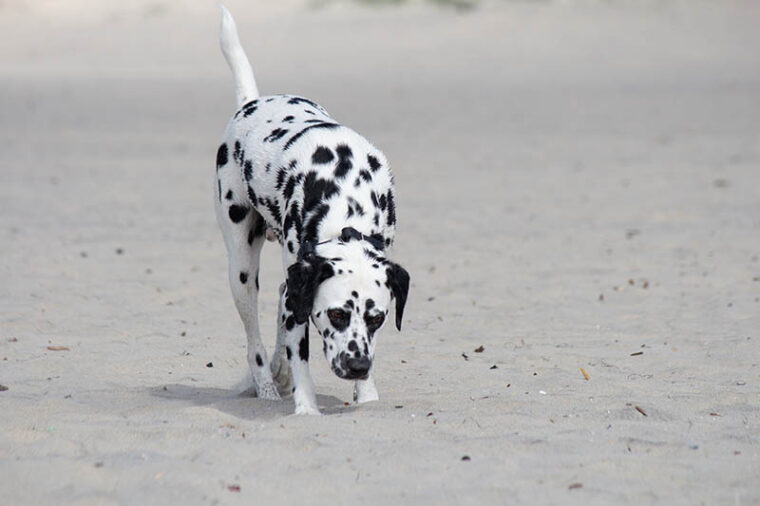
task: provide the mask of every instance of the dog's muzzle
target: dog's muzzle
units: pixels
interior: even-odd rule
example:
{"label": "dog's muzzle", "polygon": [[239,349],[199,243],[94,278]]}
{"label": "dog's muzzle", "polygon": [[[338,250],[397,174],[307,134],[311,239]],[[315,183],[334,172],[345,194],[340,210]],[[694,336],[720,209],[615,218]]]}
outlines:
{"label": "dog's muzzle", "polygon": [[365,356],[357,358],[346,358],[341,365],[344,372],[344,378],[350,380],[355,380],[366,379],[372,364],[371,360]]}

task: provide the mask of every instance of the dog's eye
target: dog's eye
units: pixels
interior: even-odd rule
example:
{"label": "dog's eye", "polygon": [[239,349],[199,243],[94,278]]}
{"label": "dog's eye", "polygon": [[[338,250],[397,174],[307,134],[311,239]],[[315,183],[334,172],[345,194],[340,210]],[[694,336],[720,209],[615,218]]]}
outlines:
{"label": "dog's eye", "polygon": [[339,309],[331,309],[327,311],[327,315],[333,325],[338,329],[345,328],[348,324],[350,320],[350,314],[346,311]]}
{"label": "dog's eye", "polygon": [[384,320],[384,314],[380,313],[379,314],[366,318],[367,326],[371,329],[375,329],[379,328],[382,324]]}

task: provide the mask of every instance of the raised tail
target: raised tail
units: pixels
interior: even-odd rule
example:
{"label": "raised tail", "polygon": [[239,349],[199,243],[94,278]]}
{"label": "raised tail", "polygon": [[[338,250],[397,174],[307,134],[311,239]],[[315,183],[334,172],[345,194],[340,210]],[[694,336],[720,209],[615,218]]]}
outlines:
{"label": "raised tail", "polygon": [[235,23],[231,13],[220,3],[221,15],[222,13],[221,22],[220,43],[222,51],[234,77],[237,106],[239,107],[246,103],[259,97],[259,95],[253,72],[247,57],[240,43]]}

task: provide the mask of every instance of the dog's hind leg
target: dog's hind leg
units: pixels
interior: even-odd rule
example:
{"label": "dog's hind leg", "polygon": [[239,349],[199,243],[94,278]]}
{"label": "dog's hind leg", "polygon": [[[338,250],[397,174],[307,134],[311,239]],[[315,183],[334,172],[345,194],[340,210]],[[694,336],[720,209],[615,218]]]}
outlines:
{"label": "dog's hind leg", "polygon": [[260,337],[258,314],[258,293],[259,289],[258,274],[261,249],[265,241],[266,226],[263,219],[247,202],[243,203],[235,200],[230,189],[226,195],[218,199],[217,216],[229,257],[229,281],[235,304],[244,326],[248,343],[248,351],[247,356],[255,387],[258,396],[266,399],[279,399],[280,397],[273,381],[266,352]]}

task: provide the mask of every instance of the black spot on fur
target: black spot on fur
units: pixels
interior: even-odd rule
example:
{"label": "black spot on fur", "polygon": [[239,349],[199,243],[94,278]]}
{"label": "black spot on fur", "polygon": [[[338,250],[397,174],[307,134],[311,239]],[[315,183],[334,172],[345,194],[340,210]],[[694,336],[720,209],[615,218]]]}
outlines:
{"label": "black spot on fur", "polygon": [[334,123],[323,122],[321,123],[316,123],[305,128],[300,131],[290,138],[283,147],[283,151],[287,150],[302,136],[308,131],[312,129],[332,129],[337,128],[341,125]]}
{"label": "black spot on fur", "polygon": [[326,204],[321,204],[313,214],[309,217],[303,231],[303,237],[301,238],[301,242],[311,241],[316,240],[317,236],[318,228],[324,218],[330,210],[330,206]]}
{"label": "black spot on fur", "polygon": [[290,347],[288,346],[286,346],[286,356],[288,361],[290,361],[292,358],[292,352]]}
{"label": "black spot on fur", "polygon": [[[290,253],[293,254],[295,253],[294,248],[292,241],[288,241],[287,244],[287,248]],[[287,221],[287,218],[286,219]]]}
{"label": "black spot on fur", "polygon": [[233,194],[232,190],[228,190],[228,191],[225,196],[225,199],[228,200],[232,200],[233,198]]}
{"label": "black spot on fur", "polygon": [[346,217],[349,218],[354,215],[354,211],[351,205],[349,203],[347,206],[347,210]]}
{"label": "black spot on fur", "polygon": [[332,152],[329,148],[322,146],[318,146],[314,152],[312,156],[312,162],[315,164],[326,164],[330,162],[335,158]]}
{"label": "black spot on fur", "polygon": [[357,298],[359,297],[357,296],[359,296],[357,291],[352,291],[351,293],[352,297]]}
{"label": "black spot on fur", "polygon": [[269,135],[263,139],[263,142],[269,142],[271,143],[277,141],[290,131],[286,129],[277,128],[271,131]]}
{"label": "black spot on fur", "polygon": [[244,163],[243,167],[243,171],[244,177],[246,181],[250,181],[252,178],[252,164],[251,160],[246,160]]}
{"label": "black spot on fur", "polygon": [[304,103],[309,105],[317,109],[320,109],[320,106],[316,103],[308,99],[301,97],[294,96],[289,99],[287,103],[292,105],[296,105],[302,103]]}
{"label": "black spot on fur", "polygon": [[298,203],[294,202],[291,206],[289,214],[291,218],[296,231],[296,236],[300,238],[302,233],[302,221],[299,209]]}
{"label": "black spot on fur", "polygon": [[336,151],[338,156],[338,161],[334,173],[336,178],[341,179],[345,177],[352,167],[352,150],[346,145],[341,144],[336,147]]}
{"label": "black spot on fur", "polygon": [[283,196],[286,203],[290,200],[292,196],[296,186],[303,178],[303,174],[299,174],[298,176],[291,175],[288,179],[285,185],[283,192]]}
{"label": "black spot on fur", "polygon": [[263,365],[263,361],[261,356],[257,353],[255,358],[257,366],[260,367],[264,366]]}
{"label": "black spot on fur", "polygon": [[246,284],[248,279],[248,273],[246,272],[240,272],[239,277],[240,281],[242,284]]}
{"label": "black spot on fur", "polygon": [[377,158],[372,155],[367,155],[367,160],[369,165],[372,172],[376,172],[380,167],[381,165]]}
{"label": "black spot on fur", "polygon": [[385,210],[387,206],[387,198],[385,194],[382,194],[379,199],[380,208],[381,210]]}
{"label": "black spot on fur", "polygon": [[379,202],[376,194],[373,190],[371,193],[371,197],[372,203],[376,208],[379,206]]}
{"label": "black spot on fur", "polygon": [[267,198],[265,204],[267,208],[271,214],[276,223],[281,223],[282,219],[281,212],[278,204]]}
{"label": "black spot on fur", "polygon": [[353,352],[355,352],[359,350],[359,348],[355,340],[351,340],[348,344],[348,349]]}
{"label": "black spot on fur", "polygon": [[392,226],[396,223],[396,219],[395,202],[393,192],[389,191],[387,195],[387,205],[388,209],[387,220],[387,225]]}
{"label": "black spot on fur", "polygon": [[308,361],[309,355],[309,348],[308,335],[306,335],[299,341],[299,358],[303,361]]}
{"label": "black spot on fur", "polygon": [[360,216],[364,216],[365,212],[363,208],[354,198],[350,197],[347,198],[349,209],[353,210],[352,211],[349,215],[349,216],[353,214],[353,212],[355,212]]}
{"label": "black spot on fur", "polygon": [[249,185],[251,184],[247,185],[247,194],[249,199],[251,203],[255,204],[257,201],[257,197],[251,185]]}
{"label": "black spot on fur", "polygon": [[288,174],[288,170],[284,167],[282,167],[278,169],[278,170],[276,182],[276,189],[279,190],[282,188],[285,183],[285,180]]}
{"label": "black spot on fur", "polygon": [[216,164],[217,170],[228,163],[228,148],[226,142],[220,145],[217,152]]}
{"label": "black spot on fur", "polygon": [[284,123],[287,122],[291,122],[294,120],[294,116],[290,115],[289,115],[282,119],[283,124]]}
{"label": "black spot on fur", "polygon": [[236,140],[234,146],[233,158],[239,165],[243,165],[243,161],[244,153],[241,147],[241,144],[239,140]]}
{"label": "black spot on fur", "polygon": [[359,176],[366,182],[371,182],[372,178],[372,176],[368,170],[363,169],[359,172]]}
{"label": "black spot on fur", "polygon": [[318,205],[339,192],[339,188],[333,181],[320,178],[318,178],[316,172],[311,171],[307,175],[304,182],[304,192],[303,213],[305,215],[311,211]]}
{"label": "black spot on fur", "polygon": [[259,278],[259,271],[257,270],[255,278],[255,286],[257,291],[259,291],[260,287]]}
{"label": "black spot on fur", "polygon": [[221,182],[218,178],[217,180],[218,192],[218,196],[219,202],[221,205],[222,195]]}
{"label": "black spot on fur", "polygon": [[293,315],[291,315],[287,317],[285,324],[287,330],[290,331],[294,328],[295,324],[295,319]]}
{"label": "black spot on fur", "polygon": [[245,219],[250,209],[250,208],[233,204],[229,208],[228,213],[230,220],[234,223],[238,223]]}

